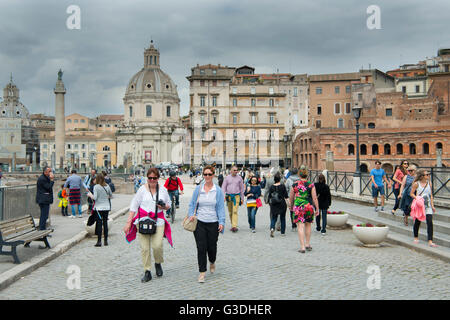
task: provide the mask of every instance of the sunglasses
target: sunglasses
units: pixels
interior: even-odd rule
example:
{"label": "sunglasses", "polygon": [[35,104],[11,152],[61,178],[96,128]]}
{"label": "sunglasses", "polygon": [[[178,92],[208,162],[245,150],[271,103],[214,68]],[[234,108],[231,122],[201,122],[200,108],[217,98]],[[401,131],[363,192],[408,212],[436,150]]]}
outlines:
{"label": "sunglasses", "polygon": [[213,176],[213,174],[211,173],[205,173],[202,175],[207,176]]}
{"label": "sunglasses", "polygon": [[430,176],[430,174],[424,174],[424,176]]}
{"label": "sunglasses", "polygon": [[408,165],[410,164],[406,162],[402,164],[405,165],[405,164]]}
{"label": "sunglasses", "polygon": [[414,172],[416,170],[413,169],[411,169],[406,171],[410,172]]}
{"label": "sunglasses", "polygon": [[149,180],[158,180],[158,177],[148,177]]}

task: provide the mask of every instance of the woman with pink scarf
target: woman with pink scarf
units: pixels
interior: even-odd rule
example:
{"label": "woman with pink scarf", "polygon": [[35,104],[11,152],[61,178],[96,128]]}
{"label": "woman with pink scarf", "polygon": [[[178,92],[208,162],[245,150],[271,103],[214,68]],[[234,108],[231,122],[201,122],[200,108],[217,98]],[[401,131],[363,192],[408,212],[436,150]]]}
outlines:
{"label": "woman with pink scarf", "polygon": [[[163,237],[167,237],[166,238],[172,247],[171,227],[166,219],[163,211],[171,208],[171,201],[167,189],[163,186],[158,184],[158,180],[160,175],[158,169],[154,168],[150,168],[147,173],[148,183],[141,186],[135,195],[131,203],[129,217],[124,230],[128,242],[133,241],[136,237],[139,221],[150,218],[156,220],[156,233],[152,234],[145,234],[139,233],[139,239],[141,250],[141,254],[145,272],[141,282],[147,282],[152,279],[151,270],[151,249],[153,249],[155,264],[156,274],[159,278],[164,274],[161,265],[164,261],[163,254]],[[162,201],[165,205],[159,204]]]}

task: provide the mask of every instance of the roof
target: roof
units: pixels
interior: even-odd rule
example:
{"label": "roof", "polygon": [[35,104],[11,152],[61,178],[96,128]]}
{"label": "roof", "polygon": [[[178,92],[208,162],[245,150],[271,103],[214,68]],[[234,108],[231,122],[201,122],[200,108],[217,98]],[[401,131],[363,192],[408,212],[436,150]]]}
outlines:
{"label": "roof", "polygon": [[355,72],[351,73],[347,73],[329,74],[309,75],[309,80],[310,82],[331,81],[345,81],[356,80],[360,80],[361,76],[362,75],[358,72]]}
{"label": "roof", "polygon": [[97,118],[98,120],[103,121],[117,121],[124,120],[124,115],[99,115]]}
{"label": "roof", "polygon": [[208,65],[198,65],[194,68],[203,69],[220,69],[218,68],[223,69],[235,69],[234,67],[222,66],[220,64],[218,65],[206,64]]}

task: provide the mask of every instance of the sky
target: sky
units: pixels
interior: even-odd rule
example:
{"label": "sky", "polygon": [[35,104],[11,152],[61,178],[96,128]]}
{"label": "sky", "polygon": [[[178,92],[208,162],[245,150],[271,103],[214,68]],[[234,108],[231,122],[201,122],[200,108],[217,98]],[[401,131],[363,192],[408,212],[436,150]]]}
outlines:
{"label": "sky", "polygon": [[[314,74],[352,72],[371,66],[385,72],[407,63],[414,63],[436,55],[438,48],[450,47],[450,23],[448,16],[450,0],[418,0],[342,0],[336,1],[312,0],[163,0],[88,0],[0,0],[0,87],[5,88],[12,72],[13,80],[20,90],[20,99],[30,112],[54,115],[54,88],[59,68],[64,71],[63,80],[66,86],[65,105],[66,116],[76,112],[92,118],[100,114],[124,114],[123,99],[127,85],[132,76],[143,68],[143,50],[149,46],[151,38],[159,50],[161,69],[173,79],[179,91],[181,116],[189,112],[189,83],[186,77],[190,75],[192,67],[211,63],[237,67],[248,65],[255,67],[255,73],[271,73]],[[71,4],[80,8],[80,29],[68,29],[67,20],[72,21],[72,12],[66,13]],[[374,11],[366,12],[371,4],[379,7],[379,20],[374,21]],[[367,27],[377,21],[380,29]]]}

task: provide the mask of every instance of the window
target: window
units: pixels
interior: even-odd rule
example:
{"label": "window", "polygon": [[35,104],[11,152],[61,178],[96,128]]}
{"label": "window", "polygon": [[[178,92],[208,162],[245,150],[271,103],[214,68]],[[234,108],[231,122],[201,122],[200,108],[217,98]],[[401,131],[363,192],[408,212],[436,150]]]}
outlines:
{"label": "window", "polygon": [[74,123],[78,123],[78,119],[76,119],[75,118]]}
{"label": "window", "polygon": [[251,124],[256,124],[256,114],[251,114]]}
{"label": "window", "polygon": [[405,94],[406,94],[406,86],[402,86],[402,93]]}
{"label": "window", "polygon": [[412,142],[409,146],[409,153],[412,154],[416,154],[416,145],[413,143]]}
{"label": "window", "polygon": [[396,147],[396,153],[399,155],[403,154],[403,145],[401,144],[397,144]]}
{"label": "window", "polygon": [[166,115],[167,117],[171,117],[171,106],[166,106]]}
{"label": "window", "polygon": [[237,130],[233,130],[233,138],[236,139],[237,139]]}
{"label": "window", "polygon": [[384,154],[386,155],[390,155],[391,153],[391,148],[390,144],[385,144],[384,147]]}
{"label": "window", "polygon": [[367,155],[367,146],[365,144],[361,144],[360,147],[360,154],[363,155]]}
{"label": "window", "polygon": [[81,119],[81,123],[85,123],[86,122],[85,119]]}
{"label": "window", "polygon": [[237,94],[237,89],[238,88],[234,87],[233,86],[232,91],[233,94]]}
{"label": "window", "polygon": [[298,88],[296,87],[294,87],[294,97],[297,97],[298,93]]}
{"label": "window", "polygon": [[200,80],[200,86],[203,86],[201,87],[205,86],[205,81],[204,80]]}
{"label": "window", "polygon": [[256,139],[256,130],[252,130],[252,139]]}
{"label": "window", "polygon": [[73,120],[69,119],[68,118],[67,123],[72,123],[72,121]]}
{"label": "window", "polygon": [[340,93],[340,87],[339,86],[335,86],[335,93],[338,94]]}
{"label": "window", "polygon": [[361,101],[363,97],[363,94],[362,93],[358,93],[358,101]]}
{"label": "window", "polygon": [[424,143],[422,147],[423,150],[422,151],[423,154],[429,154],[429,145],[428,143]]}
{"label": "window", "polygon": [[85,144],[82,144],[82,147],[80,148],[85,149]]}
{"label": "window", "polygon": [[442,149],[443,147],[442,143],[438,142],[436,145],[436,149]]}
{"label": "window", "polygon": [[104,146],[102,150],[105,151],[110,151],[110,147],[108,146]]}
{"label": "window", "polygon": [[387,108],[386,111],[386,116],[392,116],[392,108]]}
{"label": "window", "polygon": [[216,138],[217,132],[214,130],[212,134],[212,139],[215,140]]}
{"label": "window", "polygon": [[275,116],[274,114],[270,114],[269,117],[269,122],[270,124],[274,124]]}
{"label": "window", "polygon": [[217,124],[217,114],[213,114],[213,124]]}
{"label": "window", "polygon": [[233,124],[237,124],[237,114],[233,114]]}
{"label": "window", "polygon": [[269,94],[272,95],[274,94],[274,88],[270,87],[269,90]]}
{"label": "window", "polygon": [[217,70],[215,69],[213,69],[212,72],[213,75],[216,75],[217,74]]}
{"label": "window", "polygon": [[322,114],[322,107],[320,103],[317,107],[317,114],[320,115]]}
{"label": "window", "polygon": [[201,69],[200,72],[201,75],[204,75],[205,74],[205,70],[203,69]]}
{"label": "window", "polygon": [[316,87],[316,94],[322,94],[322,88],[320,87]]}
{"label": "window", "polygon": [[217,106],[217,96],[213,96],[212,99],[212,106],[215,107]]}
{"label": "window", "polygon": [[415,87],[415,92],[418,93],[420,92],[420,87],[421,86],[417,85]]}
{"label": "window", "polygon": [[69,143],[67,146],[68,149],[71,149],[71,145]]}
{"label": "window", "polygon": [[346,89],[346,93],[351,93],[351,86],[346,86],[345,89]]}
{"label": "window", "polygon": [[355,153],[355,148],[353,144],[349,144],[348,147],[348,155],[354,155]]}
{"label": "window", "polygon": [[47,149],[47,144],[43,144],[43,149]]}
{"label": "window", "polygon": [[316,120],[316,128],[321,128],[321,120]]}
{"label": "window", "polygon": [[256,106],[256,99],[251,99],[251,106]]}
{"label": "window", "polygon": [[205,122],[205,118],[204,114],[201,114],[200,116],[201,124],[204,124]]}
{"label": "window", "polygon": [[43,152],[43,158],[47,158],[47,152]]}
{"label": "window", "polygon": [[129,106],[129,116],[132,117],[133,115],[133,107],[131,106]]}
{"label": "window", "polygon": [[255,87],[251,87],[251,94],[255,94],[256,92],[256,88]]}
{"label": "window", "polygon": [[212,86],[215,86],[213,87],[217,86],[217,80],[213,80],[212,82]]}
{"label": "window", "polygon": [[368,128],[370,129],[374,129],[375,127],[375,123],[368,123]]}
{"label": "window", "polygon": [[78,149],[78,144],[74,144],[74,149]]}
{"label": "window", "polygon": [[335,114],[340,114],[341,112],[340,107],[340,103],[336,103],[335,106]]}
{"label": "window", "polygon": [[152,106],[150,105],[146,105],[146,117],[152,117]]}
{"label": "window", "polygon": [[346,103],[345,108],[345,112],[346,114],[350,114],[351,112],[351,103]]}
{"label": "window", "polygon": [[96,149],[95,144],[91,144],[90,147],[91,149],[95,149],[95,147]]}
{"label": "window", "polygon": [[343,128],[344,126],[344,120],[341,118],[339,118],[338,121],[338,128]]}
{"label": "window", "polygon": [[236,107],[237,107],[237,99],[233,99],[233,106]]}
{"label": "window", "polygon": [[274,100],[273,99],[269,99],[269,106],[272,107],[274,106]]}
{"label": "window", "polygon": [[203,107],[205,106],[205,96],[200,96],[200,106]]}

